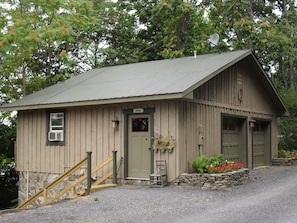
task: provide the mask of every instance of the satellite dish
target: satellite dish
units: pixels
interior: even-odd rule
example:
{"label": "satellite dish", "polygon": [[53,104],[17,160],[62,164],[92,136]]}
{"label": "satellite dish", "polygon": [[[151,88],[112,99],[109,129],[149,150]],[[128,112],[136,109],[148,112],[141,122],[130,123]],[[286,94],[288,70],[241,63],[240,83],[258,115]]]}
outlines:
{"label": "satellite dish", "polygon": [[217,46],[217,45],[219,41],[219,36],[216,32],[215,34],[211,35],[209,39],[207,41],[210,45],[210,46],[214,47]]}

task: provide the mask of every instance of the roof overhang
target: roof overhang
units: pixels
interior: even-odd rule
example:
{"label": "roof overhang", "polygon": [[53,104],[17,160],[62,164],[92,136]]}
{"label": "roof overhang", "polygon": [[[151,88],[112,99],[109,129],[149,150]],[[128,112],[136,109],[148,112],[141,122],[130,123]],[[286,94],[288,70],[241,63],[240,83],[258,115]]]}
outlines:
{"label": "roof overhang", "polygon": [[[233,52],[212,55],[201,55],[201,62],[195,60],[189,57],[172,60],[167,60],[126,65],[109,68],[95,69],[87,72],[81,76],[79,75],[72,79],[61,84],[57,84],[28,96],[15,102],[0,106],[0,111],[7,111],[30,110],[88,106],[150,101],[187,98],[191,97],[193,91],[228,68],[244,59],[251,65],[252,69],[256,71],[257,77],[263,83],[265,88],[270,96],[278,111],[277,115],[284,116],[289,114],[274,86],[251,50],[243,50]],[[143,78],[148,78],[151,74],[155,75],[148,84],[136,85],[143,82]],[[188,78],[183,78],[184,72],[182,66],[186,67],[186,72]],[[143,72],[143,76],[139,76],[139,72],[144,70],[149,72]],[[209,68],[208,61],[212,62],[214,65]],[[155,66],[153,71],[150,70],[153,62]],[[164,77],[158,79],[161,73],[164,72]],[[124,78],[120,75],[124,73],[129,75]],[[130,91],[132,86],[137,86],[134,91]],[[116,95],[112,89],[119,90]],[[166,82],[168,77],[171,82]],[[88,85],[90,85],[91,89],[87,89]],[[110,78],[112,73],[114,79]],[[123,81],[126,85],[122,87]],[[87,95],[83,94],[86,92],[90,93]],[[98,95],[93,96],[94,92]],[[166,83],[161,85],[158,83]]]}
{"label": "roof overhang", "polygon": [[259,69],[263,75],[258,75],[259,80],[260,78],[261,83],[263,83],[265,88],[268,92],[268,94],[272,96],[271,98],[272,98],[274,104],[278,109],[278,116],[289,116],[289,112],[286,107],[277,91],[277,90],[269,78],[256,57],[254,54],[251,54],[248,59],[249,59],[251,63],[249,63],[255,67],[255,69]]}
{"label": "roof overhang", "polygon": [[246,57],[252,54],[251,50],[247,50],[245,53],[239,56],[235,59],[228,63],[227,63],[223,66],[222,66],[214,72],[209,75],[188,89],[184,92],[183,93],[184,96],[188,94],[195,89],[207,82],[211,79],[218,75],[220,73],[233,65],[237,63]]}
{"label": "roof overhang", "polygon": [[176,99],[180,99],[184,97],[184,93],[178,93],[176,94],[155,95],[149,96],[130,97],[126,98],[118,98],[102,100],[96,100],[84,101],[72,102],[62,103],[44,104],[35,105],[23,106],[18,106],[10,107],[12,106],[6,107],[4,106],[0,108],[2,112],[3,111],[9,111],[30,110],[47,109],[62,108],[71,107],[90,106],[103,105],[118,104],[135,102],[148,101],[165,100]]}

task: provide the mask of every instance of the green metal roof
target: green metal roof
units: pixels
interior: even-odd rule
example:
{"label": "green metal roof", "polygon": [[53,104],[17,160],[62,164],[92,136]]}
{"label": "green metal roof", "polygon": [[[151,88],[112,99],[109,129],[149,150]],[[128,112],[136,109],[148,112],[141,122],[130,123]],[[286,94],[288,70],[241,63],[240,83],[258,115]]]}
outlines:
{"label": "green metal roof", "polygon": [[196,58],[192,57],[188,57],[145,62],[93,69],[62,82],[34,93],[12,103],[0,106],[0,110],[27,110],[32,109],[77,106],[97,104],[105,104],[138,101],[176,98],[182,98],[193,90],[225,69],[246,57],[254,54],[249,50],[236,51],[214,54],[198,55]]}

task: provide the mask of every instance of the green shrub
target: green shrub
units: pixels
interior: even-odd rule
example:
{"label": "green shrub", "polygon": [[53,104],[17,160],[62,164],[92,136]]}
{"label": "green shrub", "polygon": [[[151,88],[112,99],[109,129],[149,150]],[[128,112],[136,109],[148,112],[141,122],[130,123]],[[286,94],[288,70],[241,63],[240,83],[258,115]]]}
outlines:
{"label": "green shrub", "polygon": [[292,150],[293,151],[289,150],[280,149],[279,151],[278,149],[278,157],[281,158],[296,158],[297,156],[297,152]]}
{"label": "green shrub", "polygon": [[208,158],[205,156],[200,156],[196,158],[193,162],[193,166],[195,170],[199,173],[204,173],[206,171],[206,167],[209,163],[209,158]]}
{"label": "green shrub", "polygon": [[220,155],[215,155],[210,157],[202,156],[198,156],[193,162],[193,166],[197,173],[222,173],[240,169],[244,167],[244,164],[240,163],[230,162],[226,160],[223,154],[218,154]]}
{"label": "green shrub", "polygon": [[218,154],[220,155],[215,155],[210,157],[209,161],[209,165],[215,167],[221,166],[222,165],[226,163],[226,162],[225,158],[223,154]]}
{"label": "green shrub", "polygon": [[226,161],[223,154],[218,154],[220,155],[214,155],[210,157],[202,156],[198,156],[193,162],[193,166],[195,170],[199,173],[203,173],[207,172],[207,166],[217,167],[222,165],[227,162]]}
{"label": "green shrub", "polygon": [[289,112],[289,116],[285,117],[281,117],[278,122],[278,127],[279,135],[278,142],[279,140],[278,146],[279,148],[287,150],[296,150],[297,148],[297,102],[296,98],[297,96],[297,92],[295,89],[289,90],[285,88],[280,88],[279,91],[285,105]]}

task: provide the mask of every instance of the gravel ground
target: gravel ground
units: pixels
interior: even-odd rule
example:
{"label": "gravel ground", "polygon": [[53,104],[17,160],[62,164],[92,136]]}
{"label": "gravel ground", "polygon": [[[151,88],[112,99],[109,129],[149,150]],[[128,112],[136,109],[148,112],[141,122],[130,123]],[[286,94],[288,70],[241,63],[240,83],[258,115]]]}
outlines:
{"label": "gravel ground", "polygon": [[34,209],[14,211],[4,211],[0,212],[0,223],[26,223],[59,222],[64,223],[73,222],[78,223],[82,222],[86,223],[97,222],[101,223],[108,222],[121,222],[125,223],[148,222],[201,222],[206,223],[210,222],[214,223],[257,222],[266,223],[279,222],[288,223],[297,222],[297,213],[295,213],[297,189],[297,167],[267,167],[251,171],[251,181],[246,185],[234,187],[225,191],[216,191],[204,190],[189,186],[170,186],[163,188],[151,188],[148,186],[141,187],[137,186],[121,186],[114,188],[104,189],[88,196],[60,202]]}

